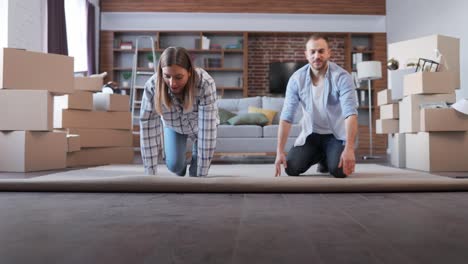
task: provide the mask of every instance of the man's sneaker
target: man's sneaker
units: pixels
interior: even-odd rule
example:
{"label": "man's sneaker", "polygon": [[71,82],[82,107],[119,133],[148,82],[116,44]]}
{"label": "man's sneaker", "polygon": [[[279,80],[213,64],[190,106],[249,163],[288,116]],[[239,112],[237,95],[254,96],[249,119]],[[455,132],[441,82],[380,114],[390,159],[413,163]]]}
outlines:
{"label": "man's sneaker", "polygon": [[328,173],[329,171],[327,165],[326,165],[321,162],[319,162],[317,168],[317,172],[322,173]]}

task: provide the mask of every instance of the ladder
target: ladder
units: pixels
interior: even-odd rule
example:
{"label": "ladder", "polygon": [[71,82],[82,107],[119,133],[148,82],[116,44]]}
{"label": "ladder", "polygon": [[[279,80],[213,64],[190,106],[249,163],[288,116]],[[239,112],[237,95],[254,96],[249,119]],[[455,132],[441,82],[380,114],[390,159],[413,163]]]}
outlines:
{"label": "ladder", "polygon": [[[156,60],[154,43],[154,38],[151,36],[137,36],[136,39],[135,51],[133,59],[132,72],[132,76],[130,90],[130,107],[132,119],[132,130],[135,124],[135,104],[140,103],[141,105],[141,100],[136,100],[136,96],[137,92],[136,93],[137,86],[136,84],[138,76],[148,76],[149,79],[156,71]],[[153,57],[153,71],[138,71],[138,56],[139,50],[144,48],[140,48],[141,43],[139,43],[144,40],[149,40],[151,44],[152,53]],[[138,116],[136,119],[138,120]]]}

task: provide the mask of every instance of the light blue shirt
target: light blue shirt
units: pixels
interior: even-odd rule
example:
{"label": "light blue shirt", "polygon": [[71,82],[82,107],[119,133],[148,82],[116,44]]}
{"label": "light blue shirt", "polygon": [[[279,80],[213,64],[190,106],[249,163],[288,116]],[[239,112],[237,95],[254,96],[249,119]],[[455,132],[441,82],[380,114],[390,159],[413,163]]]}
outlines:
{"label": "light blue shirt", "polygon": [[[346,137],[345,120],[348,116],[357,115],[357,99],[354,85],[351,75],[345,70],[333,62],[328,62],[328,68],[325,74],[324,87],[322,98],[327,120],[330,128],[333,134],[337,139],[345,141]],[[301,122],[302,130],[294,145],[299,146],[304,145],[307,136],[313,133],[314,111],[312,93],[312,82],[309,63],[295,72],[289,80],[286,91],[286,95],[280,119],[292,123],[299,106],[302,106],[303,116]]]}

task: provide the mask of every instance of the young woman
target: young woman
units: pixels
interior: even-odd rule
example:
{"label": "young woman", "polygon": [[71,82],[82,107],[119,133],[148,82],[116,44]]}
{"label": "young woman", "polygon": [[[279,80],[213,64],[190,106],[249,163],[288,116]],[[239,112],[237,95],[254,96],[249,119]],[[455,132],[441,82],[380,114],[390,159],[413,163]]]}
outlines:
{"label": "young woman", "polygon": [[[218,116],[216,88],[213,78],[203,69],[194,67],[189,54],[184,48],[176,47],[169,47],[162,54],[157,69],[157,73],[147,81],[145,85],[140,114],[140,124],[141,152],[146,174],[156,175],[159,155],[164,152],[168,169],[181,177],[186,174],[186,159],[187,137],[194,142],[192,149],[192,157],[189,172],[189,176],[207,176],[215,148],[217,133],[217,126],[219,122]],[[164,139],[162,139],[162,130],[164,130]]]}

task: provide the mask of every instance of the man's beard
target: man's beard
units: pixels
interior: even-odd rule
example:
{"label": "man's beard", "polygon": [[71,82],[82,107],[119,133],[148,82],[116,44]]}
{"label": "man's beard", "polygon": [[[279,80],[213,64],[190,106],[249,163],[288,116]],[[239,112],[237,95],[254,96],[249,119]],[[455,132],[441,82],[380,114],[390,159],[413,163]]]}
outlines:
{"label": "man's beard", "polygon": [[324,69],[325,67],[326,69],[327,63],[326,59],[325,61],[323,61],[321,59],[320,63],[321,61],[321,66],[317,67],[313,64],[316,62],[312,63],[312,68],[315,70],[320,71]]}

